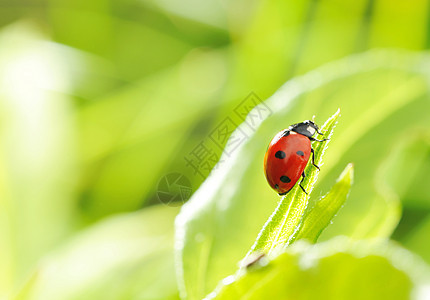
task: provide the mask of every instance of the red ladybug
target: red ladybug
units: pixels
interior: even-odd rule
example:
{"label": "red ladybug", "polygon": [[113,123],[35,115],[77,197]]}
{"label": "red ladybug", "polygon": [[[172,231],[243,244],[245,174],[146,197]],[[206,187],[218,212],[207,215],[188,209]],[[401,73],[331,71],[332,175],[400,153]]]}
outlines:
{"label": "red ladybug", "polygon": [[265,155],[264,162],[264,168],[266,177],[269,184],[279,195],[284,195],[289,192],[302,175],[302,179],[299,184],[302,190],[307,193],[301,184],[305,176],[304,170],[308,162],[311,152],[312,154],[312,164],[319,170],[320,168],[314,163],[314,151],[311,146],[311,141],[316,141],[321,142],[329,139],[318,140],[312,137],[316,133],[323,135],[319,130],[317,125],[313,122],[308,120],[303,122],[292,125],[287,129],[280,131],[272,140]]}

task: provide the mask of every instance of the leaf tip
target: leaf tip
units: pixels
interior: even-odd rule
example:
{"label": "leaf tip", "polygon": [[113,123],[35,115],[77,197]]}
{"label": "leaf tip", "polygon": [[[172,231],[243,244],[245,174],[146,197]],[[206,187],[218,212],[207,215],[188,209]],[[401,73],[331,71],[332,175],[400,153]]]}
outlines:
{"label": "leaf tip", "polygon": [[344,178],[348,178],[351,183],[353,182],[354,176],[354,165],[353,163],[349,163],[345,168],[341,174],[340,175],[337,181],[339,181],[343,179]]}
{"label": "leaf tip", "polygon": [[339,107],[333,115],[332,118],[337,119],[340,115],[341,117],[341,111]]}
{"label": "leaf tip", "polygon": [[323,130],[327,130],[325,129],[331,125],[331,124],[335,124],[334,127],[337,123],[337,120],[340,115],[340,108],[338,108],[338,110],[330,117],[326,121],[321,128]]}

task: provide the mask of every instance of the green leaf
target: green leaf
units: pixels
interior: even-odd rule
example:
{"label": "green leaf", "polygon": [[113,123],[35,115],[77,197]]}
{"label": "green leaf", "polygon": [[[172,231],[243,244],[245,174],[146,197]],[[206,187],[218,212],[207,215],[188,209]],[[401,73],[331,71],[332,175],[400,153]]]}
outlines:
{"label": "green leaf", "polygon": [[[84,178],[85,199],[81,202],[86,214],[91,217],[98,217],[117,212],[135,210],[142,206],[143,202],[156,193],[156,187],[160,178],[166,175],[164,169],[172,160],[188,136],[193,125],[205,111],[215,109],[219,104],[212,99],[224,85],[226,73],[226,51],[194,51],[178,64],[155,75],[148,77],[87,106],[79,112],[81,156],[84,171],[91,175]],[[184,157],[179,157],[183,163],[180,168],[184,168],[185,162]]]}
{"label": "green leaf", "polygon": [[430,265],[430,243],[428,239],[430,231],[430,216],[426,215],[428,216],[417,225],[415,227],[413,231],[409,233],[407,237],[402,240],[403,244],[410,250],[418,254]]}
{"label": "green leaf", "polygon": [[42,255],[62,242],[66,236],[73,231],[74,205],[74,191],[77,176],[76,157],[71,149],[76,149],[76,139],[72,112],[71,99],[67,95],[71,90],[70,83],[75,79],[69,71],[68,61],[80,61],[80,56],[74,51],[67,50],[56,44],[48,42],[43,35],[29,22],[20,22],[4,28],[0,33],[0,44],[9,46],[0,49],[0,172],[0,298],[29,272]]}
{"label": "green leaf", "polygon": [[328,194],[321,198],[305,217],[303,224],[294,240],[306,239],[311,242],[316,242],[322,232],[330,223],[336,214],[346,201],[349,192],[353,181],[353,165],[349,164],[339,177],[337,181]]}
{"label": "green leaf", "polygon": [[272,256],[268,263],[257,265],[224,279],[216,291],[210,294],[207,299],[227,300],[232,299],[333,299],[408,299],[412,298],[425,299],[425,284],[429,284],[429,271],[418,258],[409,252],[387,241],[369,241],[365,240],[354,242],[342,237],[320,244],[312,245],[302,242],[296,243],[279,254]]}
{"label": "green leaf", "polygon": [[[304,188],[308,193],[307,195],[302,191],[298,184],[285,196],[281,199],[278,206],[265,224],[250,252],[258,251],[262,251],[269,254],[279,246],[290,244],[298,230],[303,223],[303,217],[305,213],[313,187],[317,179],[319,170],[309,163],[305,170],[306,176],[302,184]],[[323,162],[322,158],[323,154],[327,147],[329,140],[322,142],[316,141],[312,143],[315,153],[315,164],[322,167]],[[321,131],[326,133],[322,138],[331,138],[338,117],[340,113],[339,110],[321,127]]]}
{"label": "green leaf", "polygon": [[[428,82],[430,78],[430,57],[426,54],[381,50],[355,55],[329,64],[288,82],[264,103],[273,112],[270,116],[257,122],[252,133],[247,131],[248,137],[230,156],[224,155],[219,165],[183,208],[177,219],[176,234],[179,285],[183,296],[192,299],[200,299],[212,290],[221,279],[235,272],[237,263],[246,255],[266,220],[276,208],[279,198],[268,186],[263,174],[263,158],[270,138],[288,125],[308,119],[315,114],[322,120],[327,119],[338,107],[342,107],[342,121],[336,126],[336,138],[330,141],[330,149],[324,156],[324,163],[314,188],[314,195],[325,195],[347,164],[352,161],[356,167],[354,171],[354,182],[349,197],[336,221],[321,234],[318,241],[324,241],[338,235],[347,235],[355,239],[390,236],[399,221],[398,198],[389,201],[379,195],[379,185],[378,170],[402,135],[409,134],[417,128],[430,128],[430,107]],[[318,197],[309,199],[309,207],[313,207]],[[246,129],[247,124],[243,124],[240,129]],[[248,123],[255,121],[248,118]]]}
{"label": "green leaf", "polygon": [[151,207],[138,212],[115,216],[102,221],[85,230],[74,237],[65,245],[43,259],[33,274],[17,295],[17,299],[24,300],[39,300],[118,299],[179,299],[174,271],[173,254],[173,221],[179,209],[160,205]]}

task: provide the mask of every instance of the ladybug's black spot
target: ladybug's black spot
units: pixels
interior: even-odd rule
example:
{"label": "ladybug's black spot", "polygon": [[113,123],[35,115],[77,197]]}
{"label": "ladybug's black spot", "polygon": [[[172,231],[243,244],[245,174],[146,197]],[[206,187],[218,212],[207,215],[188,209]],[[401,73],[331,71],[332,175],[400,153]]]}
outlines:
{"label": "ladybug's black spot", "polygon": [[280,188],[279,187],[276,183],[274,187],[276,188],[274,189],[276,189]]}
{"label": "ladybug's black spot", "polygon": [[280,179],[282,182],[287,183],[291,182],[291,179],[289,177],[285,176],[281,176]]}
{"label": "ladybug's black spot", "polygon": [[304,156],[304,152],[302,151],[297,151],[296,154],[298,154],[300,156]]}
{"label": "ladybug's black spot", "polygon": [[277,151],[275,154],[275,157],[279,159],[284,159],[286,155],[285,152],[281,151]]}

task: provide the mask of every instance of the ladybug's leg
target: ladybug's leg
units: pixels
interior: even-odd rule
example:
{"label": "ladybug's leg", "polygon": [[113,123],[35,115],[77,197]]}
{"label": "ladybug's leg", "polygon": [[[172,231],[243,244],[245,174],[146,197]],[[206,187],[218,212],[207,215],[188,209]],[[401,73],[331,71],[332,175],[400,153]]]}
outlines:
{"label": "ladybug's leg", "polygon": [[305,177],[306,177],[304,171],[301,176],[302,176],[302,178],[299,184],[300,188],[302,189],[305,194],[308,194],[302,185],[301,185]]}
{"label": "ladybug's leg", "polygon": [[317,127],[316,130],[316,132],[320,135],[325,135],[319,131]]}
{"label": "ladybug's leg", "polygon": [[324,138],[323,140],[319,140],[312,137],[309,137],[310,140],[313,141],[321,142],[329,140],[328,138]]}
{"label": "ladybug's leg", "polygon": [[319,171],[320,169],[320,167],[315,164],[315,155],[314,150],[315,149],[311,148],[312,158],[312,165],[314,165]]}

